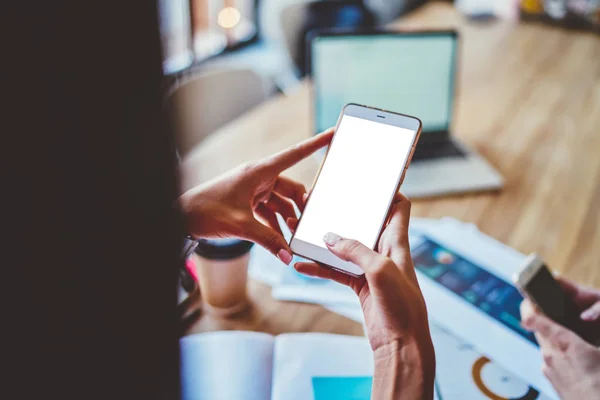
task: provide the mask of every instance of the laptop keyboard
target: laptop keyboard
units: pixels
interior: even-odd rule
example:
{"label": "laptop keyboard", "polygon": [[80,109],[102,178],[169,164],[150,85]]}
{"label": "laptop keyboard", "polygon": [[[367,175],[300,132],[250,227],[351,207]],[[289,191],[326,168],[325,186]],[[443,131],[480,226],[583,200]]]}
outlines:
{"label": "laptop keyboard", "polygon": [[417,145],[415,152],[413,155],[412,161],[421,161],[440,158],[455,157],[465,157],[465,153],[460,149],[454,145],[452,141],[449,140],[444,142],[438,143],[421,143]]}

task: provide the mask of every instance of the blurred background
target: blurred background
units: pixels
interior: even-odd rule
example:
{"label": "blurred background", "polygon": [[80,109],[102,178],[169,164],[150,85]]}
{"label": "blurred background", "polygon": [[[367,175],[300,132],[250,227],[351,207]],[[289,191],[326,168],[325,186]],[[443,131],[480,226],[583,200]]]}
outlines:
{"label": "blurred background", "polygon": [[[311,29],[331,27],[371,27],[382,26],[396,19],[405,13],[424,4],[428,0],[332,0],[320,1],[298,0],[159,0],[165,71],[170,75],[191,69],[227,68],[249,68],[273,82],[278,89],[285,91],[305,74],[305,36]],[[473,18],[521,18],[528,21],[538,21],[568,28],[598,30],[600,15],[600,0],[449,0],[466,15]]]}
{"label": "blurred background", "polygon": [[[226,123],[250,110],[277,92],[287,94],[307,75],[307,50],[306,37],[312,30],[325,28],[358,29],[387,27],[392,22],[401,21],[404,15],[424,6],[429,1],[423,0],[331,0],[319,1],[297,0],[159,0],[164,60],[164,70],[174,87],[195,78],[203,78],[187,93],[176,97],[211,105],[202,108],[203,117],[194,122],[196,130],[200,129],[202,133],[194,139],[184,140],[183,153],[203,138]],[[523,21],[527,23],[544,24],[560,29],[600,32],[600,0],[449,0],[433,2],[451,4],[469,24],[490,24],[497,20]],[[210,100],[202,101],[204,95],[210,96]]]}

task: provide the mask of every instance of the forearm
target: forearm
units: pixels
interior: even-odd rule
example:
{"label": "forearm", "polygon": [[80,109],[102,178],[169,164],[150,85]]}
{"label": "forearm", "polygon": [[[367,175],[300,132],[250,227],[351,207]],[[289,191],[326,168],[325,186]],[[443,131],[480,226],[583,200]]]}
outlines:
{"label": "forearm", "polygon": [[209,191],[204,191],[200,188],[196,188],[183,194],[179,200],[184,219],[186,231],[197,238],[211,238],[232,236],[234,233],[230,227],[236,223],[236,212],[210,193]]}
{"label": "forearm", "polygon": [[375,367],[372,394],[373,400],[390,400],[394,399],[415,400],[432,399],[435,371],[435,359],[432,347],[427,344],[419,346],[415,343],[404,344],[396,343],[374,351]]}

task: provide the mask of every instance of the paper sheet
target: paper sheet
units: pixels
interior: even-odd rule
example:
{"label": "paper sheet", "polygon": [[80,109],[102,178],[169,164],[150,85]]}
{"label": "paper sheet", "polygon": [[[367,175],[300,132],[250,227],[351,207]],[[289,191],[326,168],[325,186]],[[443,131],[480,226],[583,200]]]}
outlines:
{"label": "paper sheet", "polygon": [[[435,321],[469,343],[473,344],[480,352],[531,384],[536,388],[552,398],[558,397],[551,384],[542,374],[540,368],[542,361],[541,354],[536,344],[524,338],[522,333],[515,331],[519,329],[519,322],[511,315],[504,313],[498,318],[491,317],[479,307],[460,297],[422,273],[418,273],[419,282],[426,301],[430,317]],[[445,219],[438,225],[421,226],[414,224],[411,234],[415,236],[419,232],[455,253],[510,284],[524,257],[523,255],[483,234],[471,225],[465,225],[455,220]],[[518,328],[509,329],[502,320],[512,318],[510,325]],[[489,292],[491,296],[496,294]]]}
{"label": "paper sheet", "polygon": [[306,334],[289,334],[279,335],[275,341],[275,355],[272,400],[305,400],[316,399],[313,384],[313,377],[371,377],[373,373],[373,360],[372,351],[366,338],[330,334],[308,333]]}
{"label": "paper sheet", "polygon": [[353,306],[359,304],[357,297],[351,289],[334,281],[310,277],[300,274],[292,267],[288,267],[283,269],[280,282],[273,288],[272,295],[276,299],[286,301],[293,301],[323,304],[348,305]]}
{"label": "paper sheet", "polygon": [[253,332],[228,331],[190,335],[180,339],[182,400],[267,400],[271,398],[271,385],[274,338],[268,334]]}
{"label": "paper sheet", "polygon": [[549,400],[550,398],[540,393],[515,375],[480,354],[469,344],[457,338],[448,332],[431,323],[431,331],[436,353],[436,382],[440,400],[460,400],[464,399],[475,400],[502,399]]}

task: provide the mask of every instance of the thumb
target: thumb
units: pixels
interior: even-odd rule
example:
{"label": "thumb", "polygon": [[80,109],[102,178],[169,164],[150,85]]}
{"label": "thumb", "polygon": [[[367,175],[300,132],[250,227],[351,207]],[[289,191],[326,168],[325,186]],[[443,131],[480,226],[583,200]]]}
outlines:
{"label": "thumb", "polygon": [[394,203],[391,214],[390,220],[390,224],[394,224],[398,226],[402,233],[406,235],[406,238],[408,238],[408,230],[410,217],[411,207],[411,203],[409,199],[405,197],[401,192],[397,192],[395,196]]}
{"label": "thumb", "polygon": [[288,265],[292,260],[293,256],[286,241],[282,235],[269,227],[264,225],[257,220],[253,220],[244,231],[243,238],[254,242],[260,245],[269,251],[283,262]]}
{"label": "thumb", "polygon": [[591,322],[596,321],[600,319],[600,301],[598,301],[581,313],[580,318],[585,321]]}
{"label": "thumb", "polygon": [[567,328],[559,324],[543,314],[537,312],[529,299],[525,299],[521,305],[522,325],[525,329],[536,332],[536,336],[547,342],[552,346],[563,351],[573,344],[580,340],[578,336]]}
{"label": "thumb", "polygon": [[368,248],[358,241],[350,239],[345,239],[338,235],[333,233],[327,233],[323,239],[328,248],[331,252],[342,260],[351,262],[359,266],[367,273],[376,265],[380,264],[383,258],[383,257],[374,251]]}

